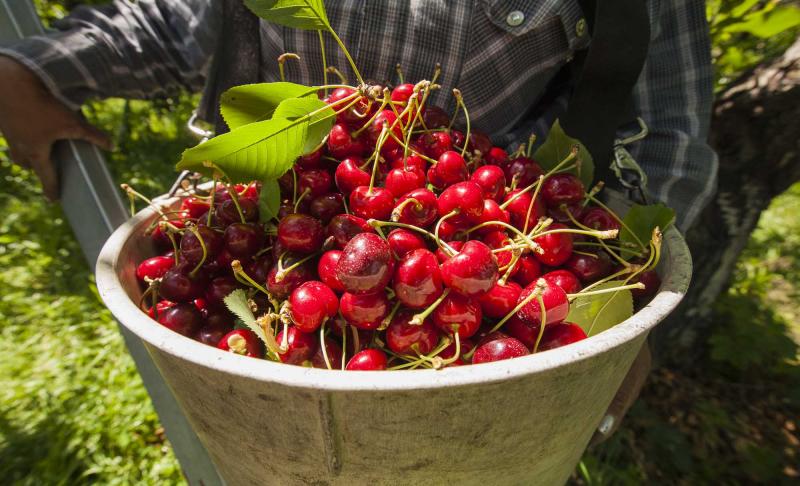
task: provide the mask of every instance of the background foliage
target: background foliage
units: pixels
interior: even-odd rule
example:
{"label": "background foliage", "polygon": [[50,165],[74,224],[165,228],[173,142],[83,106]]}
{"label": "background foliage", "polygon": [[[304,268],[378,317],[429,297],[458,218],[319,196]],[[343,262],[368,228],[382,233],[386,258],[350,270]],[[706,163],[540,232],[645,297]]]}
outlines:
{"label": "background foliage", "polygon": [[[0,479],[13,484],[69,484],[95,482],[104,484],[181,483],[180,470],[109,313],[99,301],[85,262],[58,205],[45,203],[33,175],[11,164],[0,138],[0,213],[0,281],[5,282],[0,299],[0,446]],[[800,295],[800,184],[772,202],[739,263],[733,288],[717,303],[717,324],[707,356],[684,367],[657,370],[621,430],[608,442],[589,450],[572,481],[582,484],[640,484],[644,482],[690,484],[788,484],[799,480],[800,446],[797,419],[800,408],[800,367],[797,344],[800,340]],[[118,148],[108,161],[116,180],[127,181],[149,195],[161,193],[175,176],[170,168],[185,147],[194,143],[182,127],[197,99],[189,94],[152,102],[112,100],[91,104],[85,110],[89,119],[114,135]],[[708,6],[719,89],[760,62],[781,53],[798,35],[798,7],[792,2],[741,0],[710,0]],[[61,17],[78,3],[104,3],[100,1],[35,0],[41,14],[48,22]]]}

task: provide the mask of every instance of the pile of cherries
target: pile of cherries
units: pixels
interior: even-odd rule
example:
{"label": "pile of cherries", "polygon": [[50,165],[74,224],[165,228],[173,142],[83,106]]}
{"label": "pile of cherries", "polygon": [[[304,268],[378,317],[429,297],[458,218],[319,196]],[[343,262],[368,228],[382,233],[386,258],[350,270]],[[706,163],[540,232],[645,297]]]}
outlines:
{"label": "pile of cherries", "polygon": [[[452,130],[449,116],[437,107],[425,106],[420,85],[404,84],[371,96],[349,88],[338,88],[325,99],[339,114],[323,146],[300,159],[280,180],[282,205],[276,219],[259,223],[259,184],[216,184],[211,190],[188,192],[177,209],[163,214],[149,231],[161,254],[140,262],[136,274],[146,287],[143,308],[164,327],[211,346],[247,356],[327,369],[367,370],[433,368],[502,360],[558,347],[587,338],[580,326],[566,321],[571,301],[586,286],[628,273],[621,252],[635,253],[634,263],[647,261],[647,248],[627,248],[616,239],[621,220],[598,202],[565,162],[560,170],[545,174],[536,161],[520,152],[511,156],[481,132]],[[240,323],[223,300],[236,289],[243,289],[266,339]],[[628,279],[646,286],[632,291],[638,304],[652,296],[661,283],[650,268]]]}

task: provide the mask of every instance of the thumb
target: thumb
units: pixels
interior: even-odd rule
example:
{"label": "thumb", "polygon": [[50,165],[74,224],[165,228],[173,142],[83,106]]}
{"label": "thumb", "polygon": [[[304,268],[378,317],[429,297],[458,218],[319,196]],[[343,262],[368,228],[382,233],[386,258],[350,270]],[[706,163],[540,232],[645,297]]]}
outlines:
{"label": "thumb", "polygon": [[81,120],[78,124],[65,131],[62,135],[62,138],[83,140],[98,146],[103,149],[109,151],[113,150],[113,142],[108,134],[85,121]]}

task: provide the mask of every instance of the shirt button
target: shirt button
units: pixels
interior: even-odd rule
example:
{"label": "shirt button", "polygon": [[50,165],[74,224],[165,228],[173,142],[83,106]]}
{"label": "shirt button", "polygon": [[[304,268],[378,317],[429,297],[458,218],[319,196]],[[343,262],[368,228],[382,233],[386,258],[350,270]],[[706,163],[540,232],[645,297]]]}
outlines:
{"label": "shirt button", "polygon": [[512,27],[516,27],[522,24],[525,18],[524,13],[518,10],[514,10],[507,15],[506,21],[508,25]]}
{"label": "shirt button", "polygon": [[587,23],[585,19],[581,18],[577,22],[575,27],[577,36],[579,37],[583,36],[586,32],[587,27]]}

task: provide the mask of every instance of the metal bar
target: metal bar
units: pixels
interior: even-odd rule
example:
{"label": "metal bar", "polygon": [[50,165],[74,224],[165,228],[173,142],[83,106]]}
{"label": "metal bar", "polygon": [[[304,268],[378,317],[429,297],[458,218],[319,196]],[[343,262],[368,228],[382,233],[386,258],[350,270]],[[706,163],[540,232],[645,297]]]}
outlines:
{"label": "metal bar", "polygon": [[[64,141],[57,144],[53,154],[60,174],[60,191],[64,212],[69,222],[89,264],[93,266],[104,243],[110,235],[128,216],[118,188],[108,172],[103,155],[95,146],[80,141]],[[170,389],[140,339],[120,325],[120,329],[129,352],[132,356],[178,460],[189,483],[193,485],[215,486],[224,484],[205,449],[201,444]],[[29,35],[44,34],[44,29],[33,6],[29,1],[15,0],[0,0],[0,44],[13,42]]]}

